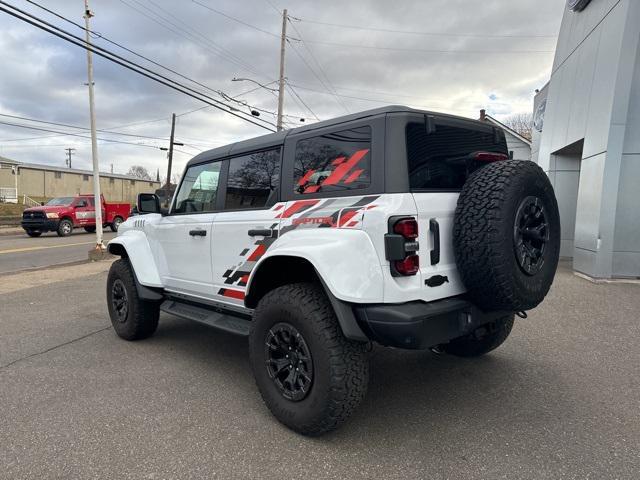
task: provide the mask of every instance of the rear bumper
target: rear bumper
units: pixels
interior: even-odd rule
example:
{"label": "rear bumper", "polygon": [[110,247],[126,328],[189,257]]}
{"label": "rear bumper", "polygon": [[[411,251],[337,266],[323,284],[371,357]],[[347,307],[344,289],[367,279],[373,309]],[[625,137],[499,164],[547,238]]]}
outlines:
{"label": "rear bumper", "polygon": [[59,223],[59,219],[22,219],[21,224],[22,228],[26,230],[51,231],[57,231]]}
{"label": "rear bumper", "polygon": [[408,349],[426,349],[449,341],[455,338],[468,334],[480,326],[491,322],[509,312],[484,312],[466,300],[456,297],[450,298],[428,303],[418,301],[400,304],[354,305],[354,312],[359,325],[369,339],[386,346]]}

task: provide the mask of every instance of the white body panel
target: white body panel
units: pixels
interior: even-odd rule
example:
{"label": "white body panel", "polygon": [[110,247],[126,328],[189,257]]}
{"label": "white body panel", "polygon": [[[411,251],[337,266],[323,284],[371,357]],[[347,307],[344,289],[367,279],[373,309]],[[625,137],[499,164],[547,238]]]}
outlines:
{"label": "white body panel", "polygon": [[[311,263],[333,295],[340,300],[356,303],[400,303],[419,300],[431,301],[461,294],[464,289],[456,268],[452,244],[453,219],[458,193],[434,193],[396,194],[282,202],[268,209],[171,216],[152,215],[133,217],[123,224],[113,244],[122,244],[127,250],[139,280],[143,285],[164,287],[168,290],[241,306],[257,270],[269,257],[290,256],[305,259]],[[389,228],[389,217],[410,216],[418,219],[420,268],[418,275],[394,278],[385,254],[385,236]],[[430,253],[433,248],[433,236],[429,229],[429,219],[436,219],[440,226],[440,263],[431,266]],[[268,229],[278,233],[278,237],[248,236],[249,229]],[[437,287],[426,286],[424,281],[435,275],[446,276],[448,281]],[[207,237],[191,237],[188,232],[193,229],[207,230]]]}
{"label": "white body panel", "polygon": [[[156,244],[155,256],[161,260],[157,262],[160,275],[165,288],[182,293],[198,295],[213,298],[212,255],[212,226],[216,214],[203,214],[173,215],[162,217],[153,227],[155,231]],[[201,230],[205,232],[206,236],[192,236],[189,232],[194,230]]]}

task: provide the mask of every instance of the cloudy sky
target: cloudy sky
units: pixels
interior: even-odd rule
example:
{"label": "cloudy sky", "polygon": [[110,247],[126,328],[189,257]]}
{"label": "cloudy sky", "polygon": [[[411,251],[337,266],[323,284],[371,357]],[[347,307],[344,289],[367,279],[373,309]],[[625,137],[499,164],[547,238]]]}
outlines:
{"label": "cloudy sky", "polygon": [[[282,0],[92,0],[92,30],[105,38],[95,38],[94,43],[216,99],[233,104],[244,113],[251,107],[261,109],[260,119],[275,124],[276,93],[248,81],[233,82],[231,78],[250,78],[272,89],[278,76],[279,36],[282,20],[279,10],[289,8],[286,76],[289,83],[285,103],[287,125],[294,126],[304,117],[307,123],[389,104],[400,104],[476,118],[481,107],[500,119],[514,113],[531,111],[534,90],[547,82],[565,1],[557,0],[401,0],[335,0],[286,2]],[[0,11],[0,56],[2,63],[0,83],[0,155],[21,161],[64,166],[66,147],[76,148],[72,166],[91,169],[91,148],[87,130],[89,123],[85,51]],[[177,113],[176,140],[185,143],[175,155],[177,171],[199,151],[268,132],[203,103],[95,56],[97,128],[112,131],[99,133],[100,170],[124,173],[133,165],[141,165],[153,172],[166,170],[166,153],[158,149],[167,146],[171,112]],[[77,23],[83,23],[83,0],[39,0],[35,2]],[[84,31],[25,0],[10,0],[10,4],[81,37]],[[157,63],[151,63],[106,41],[105,37]]]}

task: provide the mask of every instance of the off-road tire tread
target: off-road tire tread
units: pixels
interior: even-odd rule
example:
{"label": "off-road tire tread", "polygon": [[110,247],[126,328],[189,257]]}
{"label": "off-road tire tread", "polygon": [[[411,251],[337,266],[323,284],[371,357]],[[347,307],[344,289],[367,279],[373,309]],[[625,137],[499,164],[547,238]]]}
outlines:
{"label": "off-road tire tread", "polygon": [[[477,170],[469,177],[460,194],[455,212],[453,239],[456,263],[469,297],[477,305],[487,310],[502,311],[519,311],[534,308],[548,292],[553,276],[546,286],[534,296],[520,289],[514,280],[514,256],[513,248],[505,248],[504,235],[500,228],[505,222],[513,220],[506,218],[506,208],[509,196],[522,180],[523,176],[536,179],[551,202],[554,210],[548,214],[557,216],[557,202],[551,185],[544,171],[532,161],[500,161],[485,166]],[[549,245],[556,251],[550,253],[550,263],[555,262],[553,273],[557,264],[559,251],[559,220],[557,220],[557,245]]]}
{"label": "off-road tire tread", "polygon": [[[322,287],[315,283],[297,283],[283,286],[270,291],[261,300],[254,313],[254,318],[259,318],[263,311],[271,305],[279,305],[285,302],[291,302],[302,307],[305,319],[310,323],[313,330],[330,354],[331,398],[324,411],[315,421],[302,425],[289,423],[278,410],[278,405],[274,405],[261,391],[264,400],[278,420],[299,433],[310,436],[317,436],[335,429],[347,420],[361,403],[367,393],[369,374],[369,344],[352,341],[345,338],[332,307]],[[262,367],[263,359],[252,358],[252,365]],[[251,335],[250,341],[263,341]],[[253,332],[255,320],[251,327]]]}
{"label": "off-road tire tread", "polygon": [[141,340],[149,337],[155,333],[158,325],[160,310],[159,311],[160,303],[156,301],[146,301],[139,298],[136,287],[134,274],[128,259],[122,258],[113,263],[108,274],[107,287],[107,298],[110,303],[110,290],[112,282],[116,277],[122,280],[127,291],[129,306],[129,316],[125,324],[126,328],[122,329],[118,328],[116,324],[117,320],[112,322],[115,332],[122,338],[130,341]]}

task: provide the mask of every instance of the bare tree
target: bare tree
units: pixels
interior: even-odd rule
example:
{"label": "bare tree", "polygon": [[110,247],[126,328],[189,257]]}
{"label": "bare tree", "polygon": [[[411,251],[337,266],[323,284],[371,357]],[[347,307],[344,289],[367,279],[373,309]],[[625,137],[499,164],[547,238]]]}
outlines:
{"label": "bare tree", "polygon": [[517,114],[514,114],[504,119],[502,123],[530,141],[531,141],[532,137],[533,118],[532,114],[528,113],[521,113]]}
{"label": "bare tree", "polygon": [[144,180],[152,180],[152,177],[148,170],[144,166],[134,165],[129,168],[127,175],[138,178]]}

